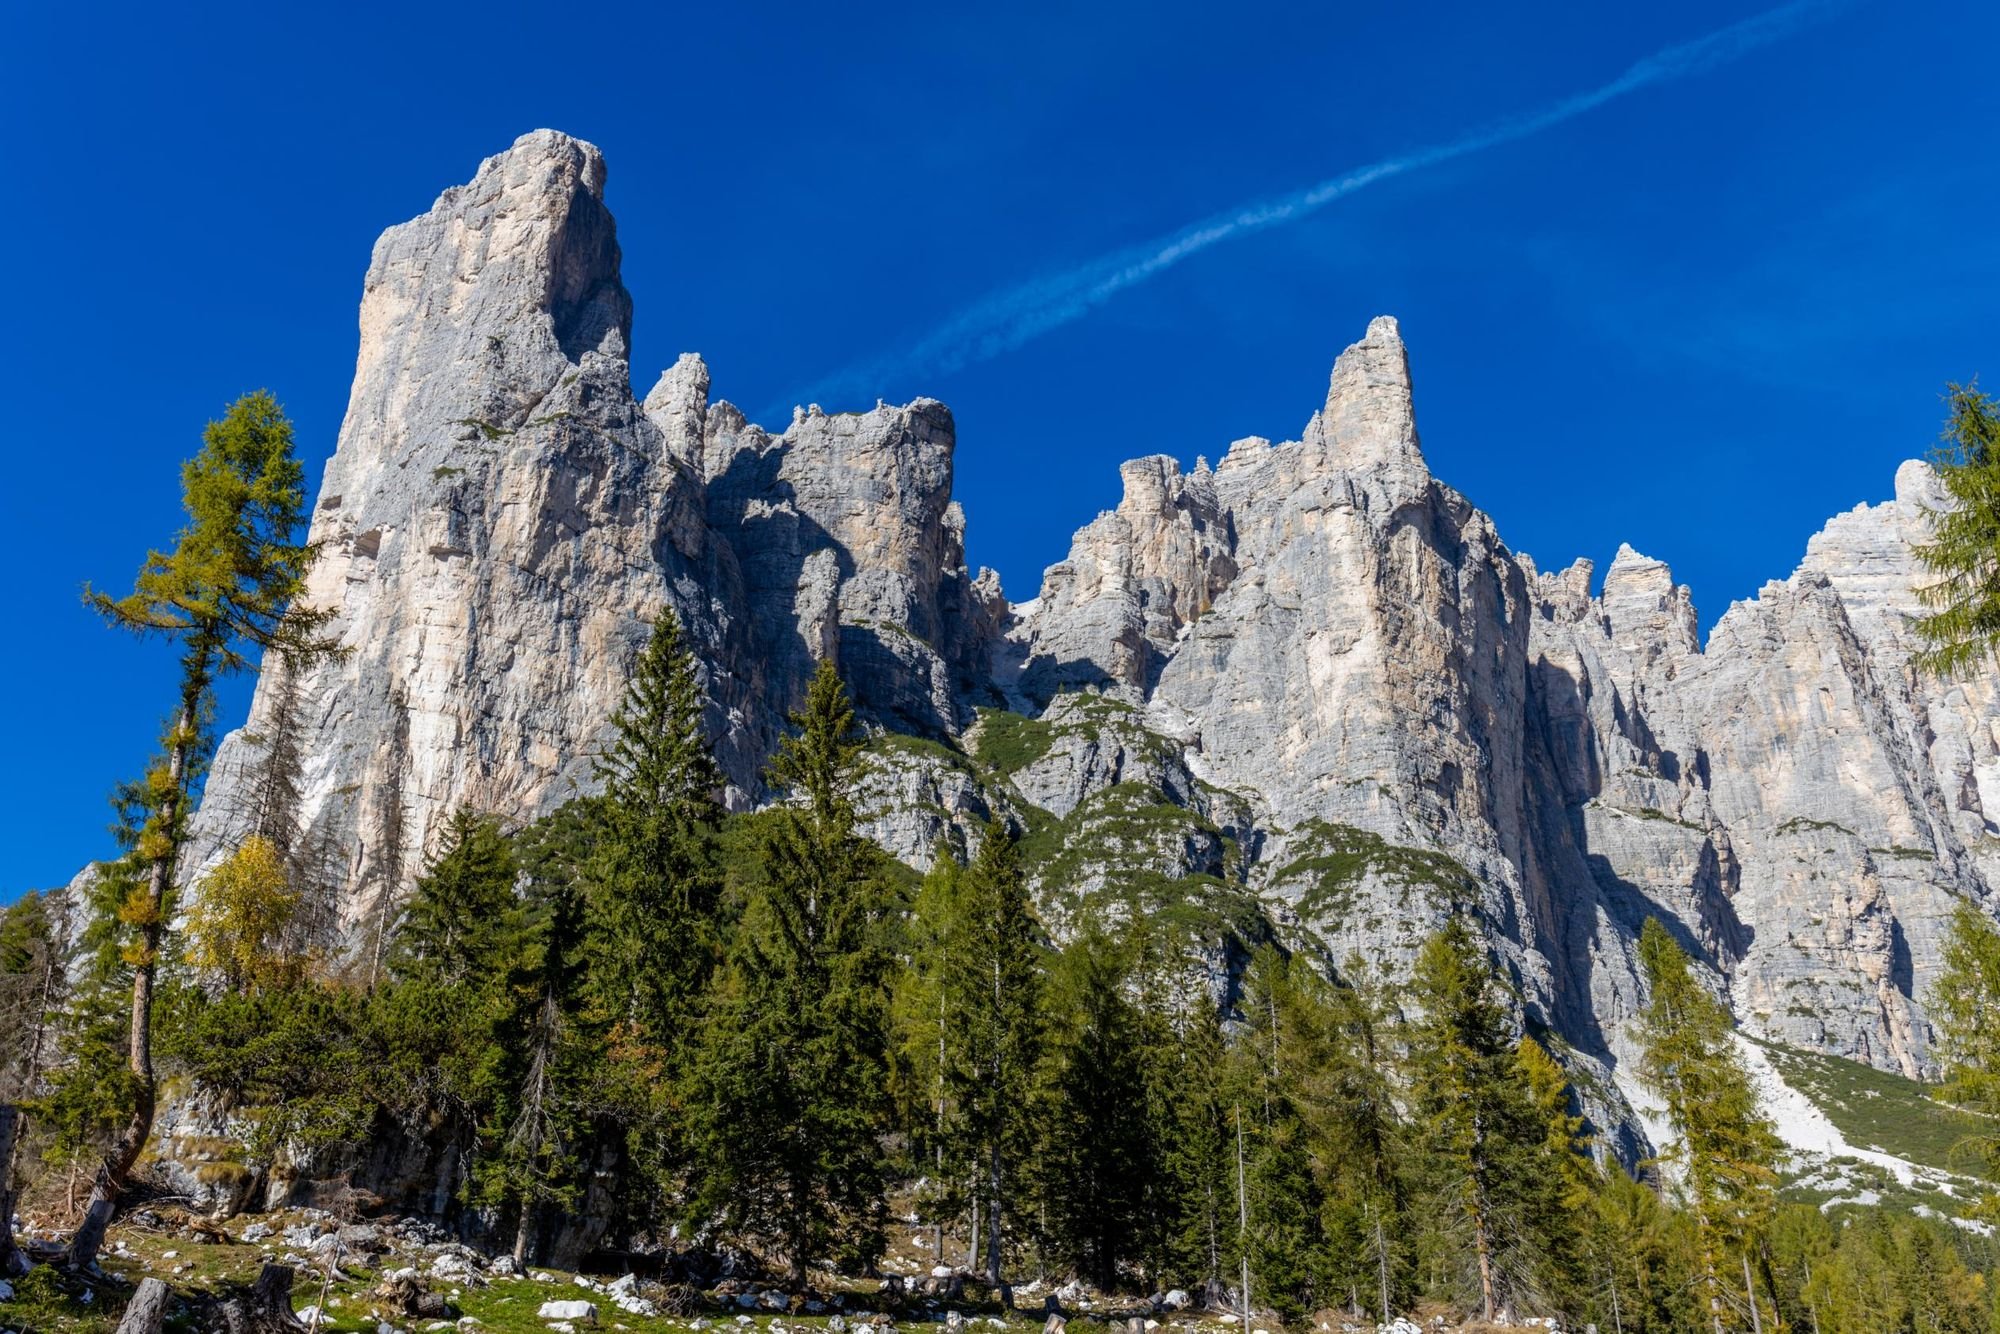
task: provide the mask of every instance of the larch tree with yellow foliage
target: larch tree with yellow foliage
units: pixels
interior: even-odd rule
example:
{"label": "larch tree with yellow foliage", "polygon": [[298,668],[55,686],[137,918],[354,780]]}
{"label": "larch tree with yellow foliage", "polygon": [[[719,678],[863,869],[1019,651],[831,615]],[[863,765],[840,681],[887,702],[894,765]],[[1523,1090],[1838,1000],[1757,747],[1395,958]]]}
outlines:
{"label": "larch tree with yellow foliage", "polygon": [[117,915],[126,930],[124,954],[132,979],[128,1050],[133,1105],[95,1175],[86,1216],[71,1240],[66,1263],[78,1271],[93,1265],[124,1184],[150,1133],[156,1102],[151,1035],[154,983],[196,785],[213,745],[208,726],[218,679],[254,666],[259,654],[276,655],[295,668],[338,650],[325,631],[330,614],[297,605],[316,550],[299,535],[305,513],[304,473],[294,451],[292,427],[273,395],[259,390],[234,402],[221,420],[207,425],[201,450],[181,468],[186,523],[170,550],[149,552],[130,594],[116,598],[86,586],[84,600],[115,628],[170,641],[179,650],[179,680],[158,756],[123,800],[133,828],[121,875],[131,885]]}
{"label": "larch tree with yellow foliage", "polygon": [[289,885],[286,860],[276,845],[263,835],[252,835],[203,879],[184,926],[188,964],[218,980],[228,990],[244,994],[295,982],[304,968],[305,958],[288,947],[287,935],[299,906],[299,894]]}
{"label": "larch tree with yellow foliage", "polygon": [[1695,1222],[1701,1282],[1713,1334],[1737,1327],[1737,1303],[1724,1270],[1741,1261],[1753,1238],[1772,1213],[1783,1146],[1759,1105],[1756,1091],[1733,1041],[1733,1022],[1724,1004],[1699,983],[1688,957],[1657,918],[1647,918],[1638,949],[1650,997],[1638,1020],[1641,1084],[1661,1099],[1675,1139],[1660,1157],[1678,1169],[1678,1188]]}

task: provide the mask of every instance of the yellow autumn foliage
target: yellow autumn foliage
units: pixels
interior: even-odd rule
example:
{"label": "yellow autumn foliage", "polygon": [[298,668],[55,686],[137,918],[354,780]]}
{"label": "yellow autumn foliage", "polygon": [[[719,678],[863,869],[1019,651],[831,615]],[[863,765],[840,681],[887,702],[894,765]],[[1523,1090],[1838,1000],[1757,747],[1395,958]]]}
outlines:
{"label": "yellow autumn foliage", "polygon": [[289,886],[284,859],[270,839],[253,835],[204,879],[186,922],[187,958],[195,968],[220,978],[229,988],[246,992],[281,984],[296,977],[303,961],[289,954],[283,940],[298,907],[299,897]]}

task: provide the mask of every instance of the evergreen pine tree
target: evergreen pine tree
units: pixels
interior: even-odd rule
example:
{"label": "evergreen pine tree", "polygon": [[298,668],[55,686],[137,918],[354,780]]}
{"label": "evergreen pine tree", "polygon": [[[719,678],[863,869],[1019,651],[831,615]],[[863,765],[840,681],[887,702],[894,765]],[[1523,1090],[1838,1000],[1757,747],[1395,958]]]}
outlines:
{"label": "evergreen pine tree", "polygon": [[1156,1169],[1144,1100],[1143,1041],[1138,1014],[1125,993],[1129,970],[1123,950],[1092,923],[1059,953],[1047,989],[1048,1046],[1039,1096],[1042,1139],[1034,1164],[1038,1218],[1046,1258],[1108,1291],[1115,1286],[1120,1265],[1137,1257],[1144,1233],[1143,1212],[1148,1182]]}
{"label": "evergreen pine tree", "polygon": [[1942,444],[1931,460],[1951,501],[1950,508],[1928,514],[1932,528],[1931,540],[1917,546],[1913,553],[1931,579],[1917,586],[1916,595],[1925,612],[1912,625],[1924,647],[1914,658],[1920,669],[1942,677],[1963,675],[1983,663],[1990,665],[1995,648],[2000,645],[2000,404],[1973,385],[1948,386],[1949,416]]}
{"label": "evergreen pine tree", "polygon": [[956,1073],[957,1093],[984,1200],[986,1280],[1003,1290],[1003,1258],[1010,1220],[1019,1209],[1016,1173],[1029,1152],[1032,1137],[1028,1113],[1042,1050],[1040,931],[1032,913],[1011,832],[996,824],[985,830],[977,856],[962,878],[966,938],[962,968],[951,971],[946,980],[964,998],[951,1008],[965,1016],[964,1064]]}
{"label": "evergreen pine tree", "polygon": [[524,930],[522,909],[515,891],[518,870],[513,851],[495,819],[462,807],[451,814],[442,830],[438,853],[418,882],[391,950],[392,966],[398,977],[440,988],[478,988],[493,981],[495,963]]}
{"label": "evergreen pine tree", "polygon": [[124,1184],[150,1133],[156,1097],[151,1048],[152,996],[179,854],[185,842],[194,784],[208,757],[215,682],[221,676],[250,667],[257,651],[300,665],[337,649],[322,633],[329,614],[296,605],[315,552],[296,537],[304,515],[303,470],[294,453],[291,427],[273,396],[260,390],[239,400],[205,431],[203,448],[181,471],[187,522],[171,552],[150,552],[130,595],[116,599],[86,587],[85,600],[117,628],[173,640],[180,652],[180,685],[158,758],[147,772],[139,802],[144,814],[130,853],[136,883],[118,915],[129,929],[132,995],[128,1048],[132,1102],[129,1118],[109,1147],[95,1179],[85,1219],[72,1237],[66,1263],[78,1270],[92,1265]]}
{"label": "evergreen pine tree", "polygon": [[[375,1022],[395,1059],[383,1075],[403,1104],[442,1124],[445,1166],[467,1160],[471,1170],[455,1185],[467,1198],[490,1207],[515,1210],[518,1246],[525,1252],[532,1242],[537,1209],[566,1200],[566,1143],[556,1129],[566,1113],[556,1082],[567,1055],[560,933],[574,934],[573,915],[524,901],[517,889],[524,876],[513,847],[492,818],[461,809],[448,819],[429,867],[418,879],[387,959],[396,984],[377,993]],[[449,1184],[440,1180],[440,1208]]]}
{"label": "evergreen pine tree", "polygon": [[1289,1319],[1315,1308],[1324,1287],[1328,1248],[1322,1231],[1325,1173],[1315,1171],[1315,1109],[1308,1101],[1307,1079],[1323,1076],[1330,1053],[1321,1042],[1324,1016],[1310,1012],[1315,999],[1309,967],[1267,946],[1255,956],[1245,977],[1242,1004],[1244,1024],[1236,1046],[1235,1102],[1241,1108],[1246,1141],[1249,1224],[1244,1242],[1257,1297]]}
{"label": "evergreen pine tree", "polygon": [[1413,978],[1415,997],[1423,1012],[1410,1033],[1411,1082],[1420,1146],[1440,1180],[1450,1212],[1463,1224],[1481,1317],[1491,1322],[1505,1293],[1506,1276],[1502,1273],[1503,1213],[1509,1202],[1509,1152],[1521,1131],[1520,1105],[1509,1019],[1489,967],[1464,919],[1455,917],[1427,941],[1417,959]]}
{"label": "evergreen pine tree", "polygon": [[[583,934],[577,950],[582,995],[572,1038],[601,1052],[595,1076],[603,1121],[622,1135],[622,1153],[655,1187],[651,1195],[678,1190],[686,1164],[685,1067],[702,994],[719,950],[716,919],[721,884],[710,845],[722,812],[716,798],[722,784],[705,731],[698,667],[671,609],[662,610],[613,716],[613,739],[595,766],[604,795],[583,806],[591,825],[572,839]],[[634,1192],[634,1201],[643,1207],[646,1192]]]}
{"label": "evergreen pine tree", "polygon": [[1753,1233],[1770,1213],[1781,1146],[1759,1109],[1756,1094],[1734,1044],[1729,1013],[1698,981],[1687,957],[1657,918],[1647,919],[1638,948],[1650,995],[1639,1022],[1642,1083],[1662,1100],[1677,1142],[1662,1157],[1680,1169],[1680,1185],[1696,1224],[1707,1324],[1718,1334],[1733,1322],[1725,1271],[1741,1256]]}
{"label": "evergreen pine tree", "polygon": [[1322,1111],[1319,1154],[1333,1176],[1326,1192],[1324,1229],[1334,1256],[1329,1278],[1358,1311],[1374,1307],[1385,1324],[1403,1286],[1402,1217],[1406,1204],[1401,1166],[1407,1134],[1397,1110],[1392,1085],[1391,1058],[1384,1039],[1385,1006],[1362,960],[1354,957],[1345,966],[1346,983],[1331,989],[1327,1003],[1338,1055],[1316,1079]]}
{"label": "evergreen pine tree", "polygon": [[1533,1036],[1523,1034],[1515,1050],[1515,1077],[1524,1097],[1523,1142],[1514,1147],[1518,1170],[1522,1254],[1520,1269],[1531,1277],[1545,1307],[1573,1312],[1591,1284],[1583,1263],[1585,1249],[1580,1226],[1599,1179],[1583,1130],[1584,1119],[1572,1111],[1572,1091],[1564,1069]]}
{"label": "evergreen pine tree", "polygon": [[1138,1002],[1152,1172],[1147,1181],[1143,1259],[1154,1286],[1201,1290],[1220,1283],[1225,1252],[1231,1250],[1236,1227],[1230,1166],[1233,1162],[1226,1044],[1220,1009],[1206,987],[1204,974],[1190,966],[1182,953],[1144,930],[1138,923]]}
{"label": "evergreen pine tree", "polygon": [[794,1283],[803,1282],[810,1265],[829,1257],[865,1265],[881,1252],[883,1220],[883,1162],[876,1139],[887,1123],[884,904],[880,853],[858,834],[850,796],[859,763],[853,712],[832,663],[822,662],[789,738],[770,766],[770,783],[788,795],[761,848],[766,870],[732,939],[728,960],[713,989],[697,1066],[698,1146],[705,1169],[699,1201],[739,1230],[776,1239]]}
{"label": "evergreen pine tree", "polygon": [[967,968],[964,952],[969,946],[961,868],[949,843],[940,838],[929,870],[917,890],[905,936],[908,959],[896,975],[892,999],[892,1084],[911,1143],[913,1162],[923,1176],[917,1199],[919,1217],[932,1227],[932,1253],[943,1263],[946,1224],[971,1207],[971,1168],[966,1156],[967,1137],[958,1100],[961,1082],[953,1073],[966,1067],[967,1022],[955,1007],[964,1000],[963,988],[954,982]]}
{"label": "evergreen pine tree", "polygon": [[1955,909],[1943,951],[1942,967],[1925,1000],[1937,1033],[1937,1051],[1946,1075],[1938,1096],[1964,1112],[1962,1148],[1982,1164],[1990,1180],[2000,1179],[2000,1131],[1994,1130],[1992,1118],[2000,1114],[2000,928],[1978,907],[1962,901]]}
{"label": "evergreen pine tree", "polygon": [[720,886],[707,850],[708,839],[721,814],[716,798],[722,782],[706,737],[697,665],[671,609],[662,610],[612,720],[614,738],[595,768],[602,785],[601,827],[594,853],[584,863],[589,985],[599,1018],[614,1029],[621,1043],[662,1051],[679,1045],[712,958],[712,921]]}

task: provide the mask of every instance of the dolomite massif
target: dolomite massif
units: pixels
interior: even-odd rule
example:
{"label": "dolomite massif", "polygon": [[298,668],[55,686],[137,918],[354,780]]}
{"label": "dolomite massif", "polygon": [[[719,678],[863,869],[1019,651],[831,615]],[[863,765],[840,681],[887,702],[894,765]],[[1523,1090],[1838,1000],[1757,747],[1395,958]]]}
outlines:
{"label": "dolomite massif", "polygon": [[[715,396],[700,358],[685,355],[636,398],[627,357],[631,312],[598,149],[548,130],[528,135],[377,243],[365,280],[353,396],[314,509],[312,602],[333,609],[348,655],[292,683],[303,705],[304,813],[325,846],[341,849],[342,914],[354,937],[419,870],[431,829],[460,804],[525,821],[590,788],[591,760],[652,617],[671,606],[699,647],[715,744],[737,808],[768,799],[757,775],[816,661],[834,658],[876,735],[863,802],[872,836],[920,869],[943,838],[964,846],[993,817],[1014,821],[1050,927],[1066,932],[1082,913],[1146,913],[1183,928],[1196,978],[1224,994],[1248,947],[1267,937],[1393,976],[1421,938],[1452,912],[1476,916],[1534,1024],[1559,1034],[1592,1111],[1636,1136],[1618,1087],[1640,989],[1633,944],[1645,916],[1661,915],[1701,958],[1749,1033],[1917,1075],[1929,1060],[1923,998],[1952,905],[2000,882],[2000,708],[1992,682],[1936,683],[1909,668],[1913,557],[1936,480],[1916,461],[1897,471],[1894,498],[1830,520],[1793,574],[1729,609],[1701,644],[1694,606],[1663,563],[1621,548],[1594,595],[1589,561],[1546,573],[1425,465],[1399,326],[1380,317],[1335,362],[1323,402],[1295,441],[1239,440],[1189,473],[1163,455],[1123,464],[1124,499],[1082,528],[1032,600],[1009,604],[994,574],[965,568],[965,514],[952,496],[953,416],[935,400],[831,416],[813,406],[772,432]],[[245,725],[223,741],[197,822],[197,870],[238,831],[281,688],[267,672]]]}

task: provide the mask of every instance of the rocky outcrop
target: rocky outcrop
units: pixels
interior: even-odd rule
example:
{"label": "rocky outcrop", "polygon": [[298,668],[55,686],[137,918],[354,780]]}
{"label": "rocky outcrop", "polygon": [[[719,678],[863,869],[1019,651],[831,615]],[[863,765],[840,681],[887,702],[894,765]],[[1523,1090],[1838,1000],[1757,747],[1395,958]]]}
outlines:
{"label": "rocky outcrop", "polygon": [[1144,705],[1150,727],[1182,748],[1193,773],[1252,802],[1258,831],[1249,883],[1337,961],[1352,954],[1392,968],[1445,913],[1476,911],[1521,991],[1529,1021],[1553,1026],[1584,1056],[1611,1064],[1630,1052],[1627,1023],[1641,999],[1632,943],[1646,916],[1660,915],[1714,971],[1753,1033],[1917,1074],[1929,1060],[1921,1003],[1952,905],[1993,885],[1996,706],[1991,683],[1930,683],[1910,670],[1907,629],[1925,505],[1942,503],[1923,464],[1904,465],[1894,501],[1840,516],[1812,541],[1798,573],[1724,615],[1704,649],[1692,600],[1665,564],[1621,547],[1594,596],[1588,561],[1551,575],[1506,548],[1485,516],[1429,475],[1418,443],[1406,357],[1395,322],[1381,319],[1338,359],[1325,404],[1296,442],[1236,441],[1217,468],[1183,476],[1152,458],[1126,467],[1126,501],[1085,528],[1012,628],[1028,703],[1054,689],[1092,687]]}
{"label": "rocky outcrop", "polygon": [[1940,503],[1925,465],[1908,463],[1897,475],[1897,499],[1837,517],[1812,541],[1797,573],[1728,610],[1700,647],[1687,597],[1658,563],[1621,551],[1598,601],[1582,603],[1539,580],[1544,596],[1533,639],[1547,698],[1562,716],[1559,775],[1600,885],[1627,921],[1654,903],[1670,910],[1726,978],[1741,1021],[1755,1033],[1917,1074],[1928,1064],[1921,1000],[1936,969],[1945,920],[1958,900],[1990,896],[1994,832],[1980,788],[1995,772],[1991,683],[1937,684],[1911,670],[1905,617],[1916,610],[1912,545],[1925,535],[1924,505]]}
{"label": "rocky outcrop", "polygon": [[964,513],[951,498],[954,427],[948,408],[931,399],[898,408],[880,405],[868,413],[828,415],[816,407],[800,410],[783,436],[772,436],[725,403],[707,415],[704,437],[708,522],[740,562],[751,621],[751,650],[772,674],[775,697],[797,703],[816,661],[830,653],[842,664],[863,713],[896,730],[931,735],[955,730],[969,720],[961,701],[970,696],[1000,614],[997,581],[976,582],[964,568]]}
{"label": "rocky outcrop", "polygon": [[[965,517],[952,495],[955,422],[931,399],[844,415],[807,407],[774,432],[713,397],[707,366],[682,356],[638,402],[625,360],[630,311],[596,149],[548,131],[528,136],[379,243],[365,284],[354,396],[315,511],[312,601],[333,610],[348,654],[298,681],[303,820],[341,857],[342,909],[355,930],[412,874],[440,815],[466,803],[524,821],[584,790],[629,663],[662,608],[680,615],[704,661],[711,726],[736,806],[764,800],[758,772],[816,663],[833,657],[876,731],[859,805],[868,832],[913,867],[973,847],[993,820],[1016,828],[1048,922],[1060,935],[1091,916],[1157,922],[1185,932],[1201,983],[1225,998],[1247,948],[1268,937],[1394,977],[1427,931],[1454,912],[1476,917],[1520,994],[1525,1022],[1558,1031],[1576,1061],[1603,1071],[1630,1053],[1626,1024],[1641,999],[1632,943],[1646,916],[1660,916],[1706,964],[1752,1032],[1914,1073],[1930,1059],[1922,999],[1953,904],[1988,900],[2000,868],[2000,708],[1992,682],[1929,682],[1908,667],[1914,562],[1935,482],[1920,463],[1898,473],[1895,499],[1834,518],[1791,577],[1726,612],[1703,645],[1695,608],[1666,565],[1621,548],[1595,590],[1589,561],[1546,574],[1426,466],[1407,353],[1395,320],[1380,318],[1335,361],[1324,400],[1294,441],[1236,440],[1213,468],[1152,455],[1124,465],[1121,503],[1082,528],[1033,601],[1008,608],[994,575],[965,568]],[[208,855],[230,843],[278,718],[276,673],[220,754],[198,825]]]}
{"label": "rocky outcrop", "polygon": [[[709,395],[708,372],[698,358],[682,357],[640,405],[631,392],[627,350],[631,312],[598,149],[546,130],[525,136],[418,218],[381,237],[363,285],[360,352],[350,404],[314,510],[310,537],[323,549],[306,596],[331,611],[346,654],[303,677],[301,821],[314,843],[337,849],[344,918],[358,929],[413,878],[442,814],[463,805],[527,820],[589,788],[609,717],[652,619],[672,608],[704,661],[712,730],[735,805],[761,797],[760,772],[814,662],[834,654],[861,683],[870,714],[909,730],[957,726],[968,664],[985,662],[998,588],[963,571],[961,515],[950,499],[950,413],[929,401],[857,415],[802,414],[782,436],[770,436]],[[196,872],[240,831],[274,725],[276,673],[266,673],[245,726],[222,744],[198,822]]]}

